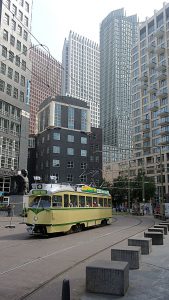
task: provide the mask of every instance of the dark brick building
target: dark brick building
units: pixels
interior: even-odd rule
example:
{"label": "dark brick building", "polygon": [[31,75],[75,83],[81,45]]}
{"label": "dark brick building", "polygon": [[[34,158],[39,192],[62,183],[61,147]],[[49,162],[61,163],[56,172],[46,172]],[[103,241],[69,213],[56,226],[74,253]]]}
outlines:
{"label": "dark brick building", "polygon": [[[38,134],[36,137],[36,174],[31,175],[34,164],[28,166],[30,177],[33,175],[40,176],[43,182],[50,182],[50,176],[56,176],[57,182],[84,183],[99,185],[102,179],[102,130],[99,128],[93,128],[90,124],[90,110],[86,102],[71,97],[61,96],[47,98],[40,106],[38,114]],[[31,163],[31,154],[29,157]]]}

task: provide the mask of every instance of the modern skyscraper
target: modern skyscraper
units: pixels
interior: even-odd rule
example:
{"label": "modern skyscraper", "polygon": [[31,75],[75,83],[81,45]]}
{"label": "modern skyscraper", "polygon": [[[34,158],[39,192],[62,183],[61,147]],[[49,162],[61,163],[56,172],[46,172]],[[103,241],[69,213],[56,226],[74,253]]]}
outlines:
{"label": "modern skyscraper", "polygon": [[0,80],[0,191],[10,192],[10,177],[15,171],[27,168],[28,139],[29,125],[29,97],[31,73],[31,63],[29,59],[29,50],[31,46],[30,38],[32,6],[32,0],[17,0],[0,0]]}
{"label": "modern skyscraper", "polygon": [[109,152],[110,161],[117,161],[128,156],[129,156],[129,151],[124,149],[129,149],[131,145],[131,92],[130,87],[131,65],[131,50],[133,45],[137,39],[137,16],[135,15],[127,17],[124,12],[124,9],[120,9],[112,12],[102,21],[100,29],[100,102],[101,122],[101,126],[103,130],[104,150]]}
{"label": "modern skyscraper", "polygon": [[155,178],[157,189],[157,195],[164,199],[164,195],[169,193],[169,177],[168,173],[169,161],[169,92],[168,88],[169,84],[169,76],[168,72],[169,62],[169,54],[168,50],[169,44],[169,4],[164,3],[162,9],[154,12],[154,15],[143,23],[139,29],[139,39],[137,44],[132,51],[132,103],[133,135],[134,151],[136,162],[137,172],[144,172],[148,176]]}
{"label": "modern skyscraper", "polygon": [[32,63],[32,73],[30,89],[30,109],[29,132],[31,134],[35,134],[36,130],[36,115],[38,111],[39,106],[48,96],[57,95],[61,95],[61,63],[60,63],[52,57],[51,58],[50,53],[46,52],[39,47],[33,46],[30,51],[30,59]]}
{"label": "modern skyscraper", "polygon": [[86,101],[90,107],[91,113],[91,123],[93,127],[98,127],[100,123],[100,52],[98,44],[90,40],[71,31],[70,31],[68,40],[65,39],[63,50],[62,59],[63,70],[62,75],[62,95],[67,95]]}

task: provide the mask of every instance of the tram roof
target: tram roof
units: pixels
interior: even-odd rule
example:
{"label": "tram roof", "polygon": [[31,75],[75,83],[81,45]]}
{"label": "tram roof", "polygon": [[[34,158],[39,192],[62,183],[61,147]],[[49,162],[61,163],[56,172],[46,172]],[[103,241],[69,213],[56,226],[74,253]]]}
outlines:
{"label": "tram roof", "polygon": [[[29,195],[36,194],[37,194],[38,189],[40,194],[40,190],[46,191],[46,194],[52,194],[58,192],[66,191],[73,192],[87,193],[92,194],[100,194],[108,196],[110,196],[110,194],[108,190],[104,190],[95,188],[91,186],[87,185],[80,184],[74,185],[62,183],[52,183],[48,184],[42,183],[34,183],[33,185],[32,183],[32,188],[29,193]],[[35,191],[37,192],[32,192]]]}

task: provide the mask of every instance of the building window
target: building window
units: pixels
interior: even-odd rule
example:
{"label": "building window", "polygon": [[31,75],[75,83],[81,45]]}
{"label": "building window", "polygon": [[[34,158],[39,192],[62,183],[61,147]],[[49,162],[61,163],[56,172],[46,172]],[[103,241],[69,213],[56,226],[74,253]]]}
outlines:
{"label": "building window", "polygon": [[67,148],[67,154],[70,155],[74,155],[74,148]]}
{"label": "building window", "polygon": [[86,158],[87,154],[87,150],[81,150],[81,156],[85,156]]}
{"label": "building window", "polygon": [[18,88],[17,90],[14,86],[13,94],[13,98],[18,99]]}
{"label": "building window", "polygon": [[85,175],[81,175],[80,177],[80,181],[84,183],[87,182],[87,176]]}
{"label": "building window", "polygon": [[17,15],[17,8],[13,3],[12,8],[12,14]]}
{"label": "building window", "polygon": [[25,86],[25,78],[22,74],[21,77],[21,82],[20,82],[22,86]]}
{"label": "building window", "polygon": [[60,133],[54,132],[53,135],[53,140],[60,140]]}
{"label": "building window", "polygon": [[14,32],[16,29],[16,22],[13,20],[11,20],[11,28]]}
{"label": "building window", "polygon": [[81,130],[83,131],[87,131],[87,111],[85,110],[81,110]]}
{"label": "building window", "polygon": [[27,48],[24,44],[23,46],[23,53],[26,57],[27,53]]}
{"label": "building window", "polygon": [[10,37],[10,44],[13,46],[15,46],[15,38],[12,34]]}
{"label": "building window", "polygon": [[28,38],[28,33],[24,30],[23,37],[26,42]]}
{"label": "building window", "polygon": [[4,29],[3,34],[3,39],[7,41],[8,41],[8,31]]}
{"label": "building window", "polygon": [[25,15],[24,17],[24,26],[25,24],[28,28],[28,19]]}
{"label": "building window", "polygon": [[20,91],[20,102],[24,102],[24,92]]}
{"label": "building window", "polygon": [[61,127],[61,105],[57,103],[55,103],[55,109],[54,122],[54,126]]}
{"label": "building window", "polygon": [[13,76],[13,69],[9,67],[8,68],[8,76],[11,80]]}
{"label": "building window", "polygon": [[1,73],[5,75],[6,73],[6,63],[5,65],[2,61],[1,64]]}
{"label": "building window", "polygon": [[19,3],[23,8],[24,0],[20,0]]}
{"label": "building window", "polygon": [[68,174],[67,176],[67,180],[68,182],[72,182],[73,180],[73,175],[72,174]]}
{"label": "building window", "polygon": [[22,21],[23,19],[23,14],[19,9],[18,16],[19,20]]}
{"label": "building window", "polygon": [[74,129],[74,108],[70,107],[68,107],[68,128],[70,129]]}
{"label": "building window", "polygon": [[9,14],[8,16],[5,12],[4,21],[4,23],[8,25],[9,25]]}
{"label": "building window", "polygon": [[85,162],[81,163],[81,169],[87,169],[87,164],[88,163]]}
{"label": "building window", "polygon": [[53,159],[53,163],[52,166],[55,167],[60,167],[60,160]]}
{"label": "building window", "polygon": [[60,147],[58,146],[53,146],[53,153],[55,153],[59,154],[60,152]]}
{"label": "building window", "polygon": [[5,86],[5,82],[1,80],[0,81],[0,91],[4,92]]}
{"label": "building window", "polygon": [[67,164],[67,168],[74,168],[74,162],[72,161],[68,161]]}
{"label": "building window", "polygon": [[17,50],[21,51],[21,43],[18,39],[17,41],[17,45],[16,46]]}
{"label": "building window", "polygon": [[10,96],[11,96],[12,88],[13,87],[9,84],[7,84],[6,93],[7,94]]}
{"label": "building window", "polygon": [[14,80],[14,81],[18,83],[19,81],[19,73],[15,71]]}
{"label": "building window", "polygon": [[13,62],[14,60],[14,53],[11,51],[9,51],[9,61]]}
{"label": "building window", "polygon": [[18,56],[15,57],[15,62],[16,66],[18,66],[19,68],[20,64],[20,57]]}
{"label": "building window", "polygon": [[22,35],[22,27],[19,25],[18,24],[17,32],[21,37]]}
{"label": "building window", "polygon": [[22,68],[21,66],[22,70],[24,70],[25,72],[26,68],[26,63],[23,59],[22,62]]}
{"label": "building window", "polygon": [[7,55],[7,48],[3,46],[2,47],[2,57],[3,55],[6,59]]}
{"label": "building window", "polygon": [[74,142],[74,135],[68,135],[67,139],[69,143],[70,142]]}
{"label": "building window", "polygon": [[10,11],[10,0],[6,0],[5,3],[5,4]]}
{"label": "building window", "polygon": [[87,138],[85,137],[81,137],[81,144],[87,144]]}
{"label": "building window", "polygon": [[99,156],[96,156],[95,159],[96,162],[99,162]]}
{"label": "building window", "polygon": [[29,3],[27,2],[25,2],[25,9],[28,13],[29,11]]}

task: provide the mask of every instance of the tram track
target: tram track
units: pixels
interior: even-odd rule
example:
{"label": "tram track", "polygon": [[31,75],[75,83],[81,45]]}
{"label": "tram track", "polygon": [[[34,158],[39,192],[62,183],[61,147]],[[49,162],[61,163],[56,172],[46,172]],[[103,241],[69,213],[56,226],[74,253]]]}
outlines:
{"label": "tram track", "polygon": [[[82,264],[93,258],[97,255],[109,249],[113,246],[117,245],[122,242],[126,240],[126,239],[134,236],[137,234],[141,233],[147,229],[147,228],[152,226],[155,223],[153,219],[150,223],[146,224],[135,233],[130,234],[126,236],[120,240],[107,246],[100,250],[96,251],[90,255],[74,263],[63,270],[52,276],[47,280],[40,284],[36,287],[31,290],[30,292],[26,293],[17,299],[17,300],[21,300],[28,299],[34,294],[42,289],[53,281],[57,279],[61,276],[70,271],[71,271]],[[31,261],[26,263],[19,266],[18,264],[17,269],[25,267],[28,263],[35,263],[41,260],[44,260],[49,257],[58,253],[58,251],[56,251],[51,253],[44,256],[39,257]],[[119,230],[118,229],[115,233],[118,234],[118,233],[133,229],[135,227],[139,226],[143,223],[143,219],[137,217],[134,218],[138,221],[137,224],[131,225],[133,226],[128,226]],[[90,240],[90,242],[93,241],[103,238],[106,236],[114,234],[114,233],[113,231],[104,234]],[[87,242],[83,242],[75,245],[71,247],[71,249],[79,246],[80,245],[87,244]],[[69,248],[60,250],[61,252],[70,250],[70,246]],[[10,269],[12,270],[8,270],[4,273],[15,271],[14,270]],[[117,219],[113,222],[115,222],[119,221],[118,218],[114,218]]]}

